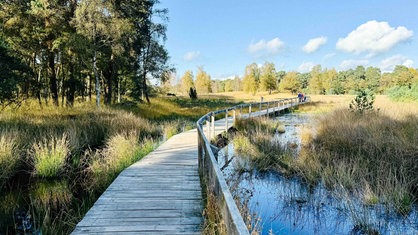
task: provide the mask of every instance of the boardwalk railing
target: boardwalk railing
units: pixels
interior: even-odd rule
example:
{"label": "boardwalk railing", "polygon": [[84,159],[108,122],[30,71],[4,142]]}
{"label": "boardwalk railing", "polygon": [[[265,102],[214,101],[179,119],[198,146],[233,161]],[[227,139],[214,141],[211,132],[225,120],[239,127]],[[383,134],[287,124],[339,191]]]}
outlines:
{"label": "boardwalk railing", "polygon": [[[224,114],[225,121],[224,130],[228,131],[229,125],[228,121],[232,118],[233,124],[237,115],[243,118],[253,117],[251,116],[273,115],[281,111],[309,101],[309,97],[305,97],[308,98],[304,101],[298,98],[291,98],[246,104],[242,104],[222,110],[210,112],[203,116],[197,121],[198,143],[198,150],[199,170],[208,188],[208,192],[213,193],[217,201],[216,201],[225,224],[228,234],[241,234],[239,235],[250,234],[230,192],[224,177],[218,165],[213,146],[212,147],[209,140],[215,136],[215,117]],[[206,123],[206,136],[203,128]]]}

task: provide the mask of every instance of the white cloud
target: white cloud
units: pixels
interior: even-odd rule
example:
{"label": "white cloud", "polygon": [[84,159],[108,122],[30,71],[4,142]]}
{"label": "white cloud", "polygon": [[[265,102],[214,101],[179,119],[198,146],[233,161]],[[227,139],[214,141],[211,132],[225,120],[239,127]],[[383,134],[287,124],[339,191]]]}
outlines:
{"label": "white cloud", "polygon": [[327,38],[323,36],[315,38],[309,40],[304,46],[302,49],[307,53],[312,53],[318,50],[322,45],[326,44],[327,40]]}
{"label": "white cloud", "polygon": [[407,27],[401,26],[397,27],[396,29],[392,27],[386,22],[368,21],[358,27],[344,38],[340,38],[336,44],[336,48],[347,52],[356,53],[368,52],[371,55],[373,55],[390,50],[392,48],[396,45],[400,43],[410,39],[413,35],[413,31],[406,28]]}
{"label": "white cloud", "polygon": [[200,51],[189,51],[191,52],[187,52],[184,56],[185,57],[183,57],[185,61],[191,61],[196,59],[199,58],[200,54]]}
{"label": "white cloud", "polygon": [[279,39],[277,37],[269,41],[261,40],[255,43],[251,43],[248,47],[248,51],[252,54],[263,54],[274,55],[278,53],[284,46],[284,42]]}
{"label": "white cloud", "polygon": [[406,57],[398,54],[391,57],[385,59],[380,62],[380,67],[383,72],[392,72],[396,65],[403,65],[407,67],[412,67],[412,66],[414,62]]}
{"label": "white cloud", "polygon": [[326,54],[323,58],[323,60],[327,60],[337,55],[335,54],[337,53],[328,53],[330,54]]}
{"label": "white cloud", "polygon": [[298,72],[304,73],[309,72],[310,72],[315,65],[313,62],[305,62],[301,64],[298,68]]}
{"label": "white cloud", "polygon": [[341,70],[345,70],[357,68],[355,67],[359,66],[365,66],[369,64],[369,61],[367,60],[343,60],[339,66]]}

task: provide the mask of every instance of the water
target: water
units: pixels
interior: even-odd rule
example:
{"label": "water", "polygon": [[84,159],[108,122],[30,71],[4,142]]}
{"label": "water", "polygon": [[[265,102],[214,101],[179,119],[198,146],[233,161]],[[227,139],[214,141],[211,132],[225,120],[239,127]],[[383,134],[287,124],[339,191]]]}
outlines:
{"label": "water", "polygon": [[[349,194],[345,199],[338,198],[336,193],[328,190],[322,185],[313,186],[305,185],[298,177],[286,178],[275,172],[260,173],[254,170],[250,172],[236,171],[235,167],[243,160],[234,155],[234,147],[231,143],[219,153],[219,163],[234,196],[239,198],[240,203],[239,207],[247,223],[251,223],[254,229],[260,231],[261,234],[364,234],[364,229],[357,224],[369,224],[369,231],[378,232],[382,234],[418,234],[418,213],[416,208],[406,217],[399,216],[392,212],[388,211],[385,205],[365,206]],[[311,116],[304,114],[289,114],[277,118],[285,125],[286,133],[274,136],[284,145],[293,146],[296,154],[300,146],[300,136],[302,127],[309,127]]]}

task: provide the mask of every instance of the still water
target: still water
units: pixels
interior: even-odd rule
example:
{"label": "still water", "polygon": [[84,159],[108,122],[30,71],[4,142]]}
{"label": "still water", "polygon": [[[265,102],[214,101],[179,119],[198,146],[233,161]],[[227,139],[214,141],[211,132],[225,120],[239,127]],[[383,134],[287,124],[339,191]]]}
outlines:
{"label": "still water", "polygon": [[[327,190],[323,185],[309,186],[296,177],[288,178],[282,176],[276,172],[261,173],[254,170],[242,172],[237,170],[244,160],[235,155],[233,143],[229,145],[219,152],[219,162],[232,193],[240,202],[239,207],[245,220],[252,225],[253,229],[258,231],[262,234],[365,234],[361,226],[368,226],[369,230],[380,234],[418,234],[418,215],[416,206],[407,217],[399,216],[387,209],[384,205],[366,206],[348,194],[343,198],[339,198],[341,194]],[[301,128],[309,128],[312,117],[306,114],[288,114],[277,118],[285,127],[286,133],[275,135],[284,146],[291,146],[297,158],[297,152],[300,148]]]}

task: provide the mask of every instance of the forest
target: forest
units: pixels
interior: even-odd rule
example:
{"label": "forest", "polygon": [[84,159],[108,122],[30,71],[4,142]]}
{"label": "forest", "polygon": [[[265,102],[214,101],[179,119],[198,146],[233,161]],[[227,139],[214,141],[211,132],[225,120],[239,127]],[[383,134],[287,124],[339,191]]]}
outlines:
{"label": "forest", "polygon": [[119,102],[123,94],[136,99],[142,94],[149,102],[147,81],[152,78],[163,79],[163,74],[173,69],[168,64],[168,53],[164,46],[166,37],[167,9],[157,9],[158,0],[137,1],[103,0],[18,0],[6,0],[0,2],[0,64],[3,71],[0,75],[1,105],[5,107],[11,104],[19,104],[23,99],[36,98],[40,105],[51,103],[56,106],[72,106],[76,100],[92,100],[92,95],[97,96],[96,105]]}

